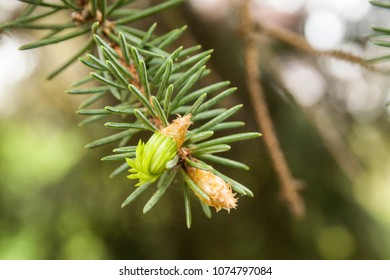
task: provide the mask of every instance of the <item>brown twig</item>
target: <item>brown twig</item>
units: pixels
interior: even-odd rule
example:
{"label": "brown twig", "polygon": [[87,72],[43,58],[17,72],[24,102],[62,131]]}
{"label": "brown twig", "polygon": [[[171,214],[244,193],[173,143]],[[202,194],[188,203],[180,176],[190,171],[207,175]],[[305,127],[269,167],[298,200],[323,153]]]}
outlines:
{"label": "brown twig", "polygon": [[265,99],[265,95],[259,80],[260,74],[258,48],[253,36],[255,30],[255,26],[250,14],[250,7],[249,9],[250,0],[244,0],[241,9],[241,29],[243,38],[245,67],[247,78],[247,85],[250,95],[251,102],[252,102],[258,125],[264,136],[264,141],[267,149],[270,156],[281,187],[281,197],[295,217],[302,217],[305,211],[303,201],[298,192],[299,188],[298,182],[293,176],[289,168],[285,157],[281,149],[278,138],[277,138]]}
{"label": "brown twig", "polygon": [[326,56],[335,58],[357,64],[365,68],[372,70],[376,70],[376,68],[365,61],[362,57],[358,56],[339,50],[319,50],[314,48],[307,42],[305,38],[298,34],[285,28],[274,25],[267,24],[262,22],[256,22],[255,26],[258,31],[271,37],[279,41],[287,44],[297,49],[299,49],[314,55],[321,56]]}

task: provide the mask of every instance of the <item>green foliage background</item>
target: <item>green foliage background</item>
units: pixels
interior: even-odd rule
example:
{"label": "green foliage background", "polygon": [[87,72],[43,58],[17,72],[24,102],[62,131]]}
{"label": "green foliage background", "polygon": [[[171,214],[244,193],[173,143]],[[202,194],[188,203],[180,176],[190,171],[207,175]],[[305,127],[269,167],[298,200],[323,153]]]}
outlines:
{"label": "green foliage background", "polygon": [[[376,181],[378,169],[383,168],[389,160],[388,122],[381,119],[372,124],[349,123],[351,130],[367,132],[371,137],[358,136],[351,144],[368,162],[368,175],[356,182],[350,182],[331,157],[314,129],[299,110],[283,100],[273,90],[272,86],[264,79],[272,115],[289,163],[296,177],[305,180],[304,197],[308,215],[301,221],[294,220],[278,200],[278,183],[261,141],[251,141],[229,151],[229,156],[245,163],[252,168],[249,172],[221,168],[229,175],[250,188],[256,194],[254,198],[241,197],[238,208],[230,213],[221,212],[208,219],[200,211],[193,211],[194,221],[191,230],[186,229],[182,194],[178,186],[173,187],[149,213],[142,215],[142,208],[152,193],[146,194],[129,207],[121,210],[120,205],[133,188],[132,183],[122,175],[109,180],[108,175],[112,170],[112,164],[99,162],[101,158],[110,153],[110,146],[91,151],[82,148],[89,142],[105,135],[105,131],[94,127],[80,128],[75,125],[81,118],[73,113],[83,97],[69,96],[63,93],[70,83],[85,75],[87,70],[79,64],[73,66],[53,81],[44,80],[57,58],[64,59],[63,53],[78,47],[78,41],[72,41],[60,46],[46,47],[43,51],[38,71],[27,81],[19,84],[15,92],[21,91],[16,109],[12,113],[0,118],[0,259],[386,259],[390,258],[390,217],[383,212],[372,210],[370,198],[376,184],[383,185],[383,181]],[[225,102],[244,103],[245,109],[236,116],[237,120],[246,120],[245,131],[257,131],[245,89],[241,49],[236,35],[226,30],[221,31],[213,28],[191,13],[187,5],[141,22],[145,29],[157,20],[161,29],[182,25],[185,17],[190,30],[204,47],[215,49],[211,62],[221,76],[239,88],[239,92]],[[211,80],[217,81],[219,77],[211,76]]]}

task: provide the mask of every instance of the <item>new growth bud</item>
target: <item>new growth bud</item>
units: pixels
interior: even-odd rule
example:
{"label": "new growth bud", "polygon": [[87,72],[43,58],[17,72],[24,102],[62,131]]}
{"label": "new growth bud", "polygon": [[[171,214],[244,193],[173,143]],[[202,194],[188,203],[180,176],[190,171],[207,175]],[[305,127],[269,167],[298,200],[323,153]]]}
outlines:
{"label": "new growth bud", "polygon": [[126,176],[130,179],[137,179],[140,181],[135,185],[138,186],[148,183],[152,183],[158,179],[163,174],[167,167],[167,164],[174,159],[178,151],[185,139],[188,127],[191,124],[190,119],[190,115],[189,115],[175,119],[172,124],[153,134],[146,144],[140,140],[136,148],[136,155],[135,159],[126,158],[127,163],[131,168],[129,171],[132,175]]}
{"label": "new growth bud", "polygon": [[212,173],[212,172],[192,167],[187,167],[187,173],[192,180],[208,195],[210,199],[206,200],[199,196],[199,198],[205,203],[210,206],[215,207],[217,212],[223,208],[229,212],[231,208],[236,208],[237,204],[237,198],[234,198],[236,194],[232,192],[230,185],[228,184],[221,178]]}
{"label": "new growth bud", "polygon": [[126,158],[127,163],[132,168],[128,171],[133,174],[126,176],[130,179],[139,179],[139,183],[135,184],[138,186],[148,183],[154,183],[164,171],[166,167],[166,164],[174,158],[177,152],[176,143],[171,137],[163,135],[159,132],[155,132],[146,144],[140,140],[136,149],[136,159],[132,159]]}

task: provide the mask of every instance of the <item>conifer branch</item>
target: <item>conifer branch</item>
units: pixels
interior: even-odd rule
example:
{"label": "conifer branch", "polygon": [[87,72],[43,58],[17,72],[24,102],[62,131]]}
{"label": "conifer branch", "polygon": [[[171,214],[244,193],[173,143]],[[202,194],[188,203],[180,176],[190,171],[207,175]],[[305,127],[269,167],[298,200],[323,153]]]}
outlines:
{"label": "conifer branch", "polygon": [[[148,212],[163,196],[173,183],[176,176],[181,173],[183,183],[188,185],[183,187],[186,224],[190,228],[192,220],[189,188],[198,198],[207,217],[211,216],[208,206],[229,211],[237,206],[236,192],[242,195],[253,196],[251,191],[237,182],[218,172],[209,163],[204,163],[199,159],[246,170],[250,167],[236,161],[212,154],[230,150],[231,146],[227,144],[259,137],[260,133],[242,133],[211,139],[217,130],[233,129],[242,126],[243,122],[227,122],[225,121],[239,111],[242,105],[237,105],[230,108],[214,108],[222,100],[235,92],[236,88],[226,88],[230,82],[219,82],[196,90],[192,88],[210,72],[206,65],[212,51],[208,50],[199,53],[199,46],[187,48],[180,47],[173,51],[169,51],[171,45],[176,42],[185,30],[186,26],[175,29],[162,35],[157,35],[157,24],[153,24],[145,31],[127,25],[161,12],[182,2],[182,0],[169,0],[142,10],[127,9],[128,0],[116,1],[109,5],[106,0],[62,0],[62,4],[53,4],[45,1],[31,0],[22,0],[30,5],[24,17],[2,25],[2,28],[46,29],[50,31],[47,35],[35,42],[24,45],[19,49],[26,50],[63,42],[87,34],[88,40],[84,46],[48,77],[52,78],[78,59],[91,70],[90,75],[75,83],[67,92],[74,95],[90,95],[81,105],[77,113],[87,117],[79,125],[90,125],[97,121],[105,120],[105,127],[112,129],[111,134],[87,144],[85,148],[95,148],[114,143],[118,145],[113,150],[113,154],[103,157],[102,161],[121,161],[120,165],[111,173],[110,177],[118,175],[130,167],[128,178],[137,181],[135,190],[121,206],[127,205],[144,192],[149,185],[156,183],[156,190],[145,206],[143,212]],[[60,11],[68,11],[70,21],[44,25],[37,21]],[[130,144],[140,131],[149,132],[150,136],[148,142],[138,138],[137,145]],[[115,103],[98,108],[92,107],[111,95]],[[33,7],[37,6],[50,12],[34,15]],[[122,121],[116,120],[119,114]]]}

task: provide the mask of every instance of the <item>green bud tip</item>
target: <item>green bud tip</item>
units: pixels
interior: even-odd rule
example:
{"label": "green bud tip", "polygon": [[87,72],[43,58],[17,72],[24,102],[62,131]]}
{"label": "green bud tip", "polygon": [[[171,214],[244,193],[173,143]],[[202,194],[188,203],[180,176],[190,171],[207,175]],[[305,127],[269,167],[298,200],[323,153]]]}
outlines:
{"label": "green bud tip", "polygon": [[177,144],[170,136],[164,135],[160,132],[155,132],[146,144],[140,140],[136,149],[136,158],[132,159],[126,158],[126,161],[131,168],[128,172],[133,173],[126,178],[133,179],[137,179],[140,181],[135,185],[138,186],[148,183],[152,183],[158,179],[162,175],[166,168],[167,163],[173,159],[177,153]]}

